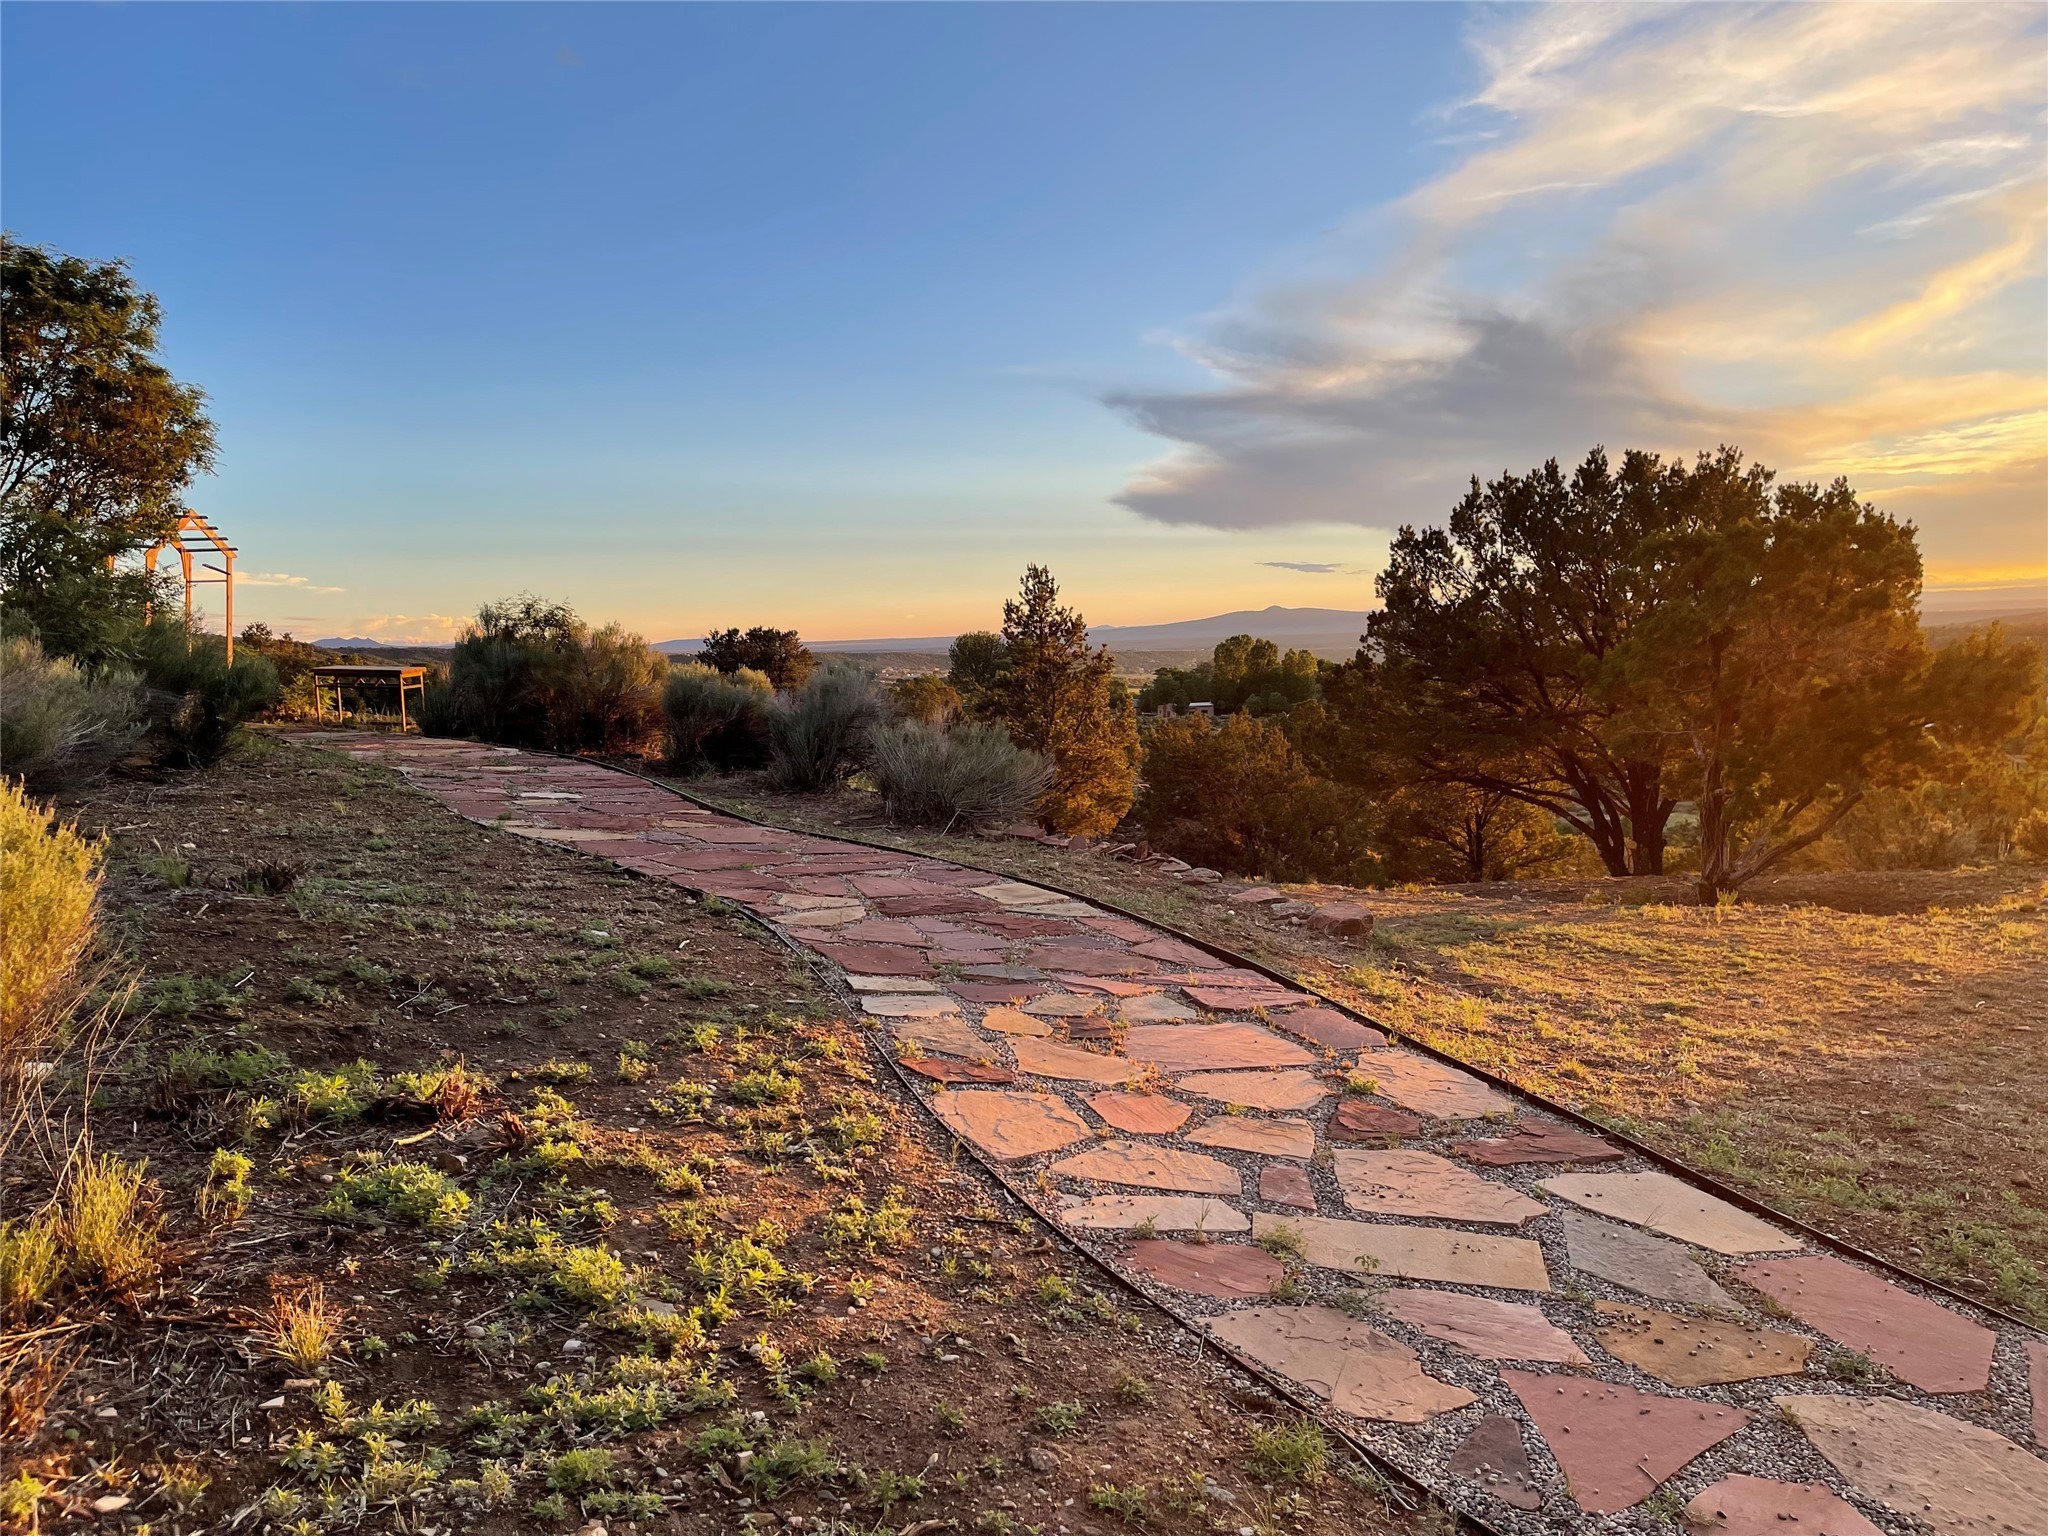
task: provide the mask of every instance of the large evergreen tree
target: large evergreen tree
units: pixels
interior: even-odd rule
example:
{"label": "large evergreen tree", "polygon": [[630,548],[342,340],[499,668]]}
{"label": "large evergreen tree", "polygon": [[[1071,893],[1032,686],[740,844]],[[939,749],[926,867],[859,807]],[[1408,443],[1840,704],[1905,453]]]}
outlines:
{"label": "large evergreen tree", "polygon": [[1114,664],[1106,647],[1090,652],[1086,622],[1076,610],[1059,604],[1057,583],[1045,568],[1032,564],[1024,574],[1019,598],[1005,602],[1002,636],[1010,666],[994,683],[995,707],[1018,744],[1047,756],[1054,763],[1054,780],[1040,811],[1054,830],[1096,837],[1111,830],[1131,808],[1135,787],[1139,744],[1134,708],[1114,677]]}

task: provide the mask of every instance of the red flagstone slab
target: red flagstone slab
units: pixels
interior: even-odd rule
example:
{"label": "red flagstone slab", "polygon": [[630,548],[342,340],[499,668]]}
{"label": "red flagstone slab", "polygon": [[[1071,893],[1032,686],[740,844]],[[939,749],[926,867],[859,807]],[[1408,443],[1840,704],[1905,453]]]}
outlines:
{"label": "red flagstone slab", "polygon": [[1207,1243],[1196,1244],[1149,1238],[1131,1244],[1122,1256],[1127,1265],[1175,1290],[1228,1300],[1268,1297],[1286,1272],[1282,1264],[1259,1248],[1244,1244]]}
{"label": "red flagstone slab", "polygon": [[1016,1081],[1015,1074],[999,1066],[935,1058],[902,1058],[899,1062],[905,1069],[939,1082],[956,1083],[1010,1084]]}
{"label": "red flagstone slab", "polygon": [[1213,1198],[1178,1195],[1102,1195],[1070,1203],[1059,1211],[1061,1223],[1076,1230],[1133,1230],[1144,1226],[1156,1231],[1193,1231],[1211,1235],[1244,1232],[1251,1224],[1246,1216],[1229,1203]]}
{"label": "red flagstone slab", "polygon": [[1155,936],[1133,944],[1133,953],[1172,964],[1203,967],[1214,963],[1214,958],[1205,951],[1174,938]]}
{"label": "red flagstone slab", "polygon": [[1607,1352],[1675,1386],[1692,1387],[1803,1373],[1813,1345],[1796,1334],[1726,1322],[1698,1321],[1606,1301],[1595,1301],[1595,1311],[1608,1321],[1597,1333]]}
{"label": "red flagstone slab", "polygon": [[664,851],[663,858],[671,867],[681,870],[705,872],[749,867],[761,861],[758,854],[736,849]]}
{"label": "red flagstone slab", "polygon": [[1027,982],[993,982],[962,981],[950,983],[950,990],[965,1000],[986,1004],[1022,1004],[1039,995],[1044,989],[1042,984]]}
{"label": "red flagstone slab", "polygon": [[976,915],[977,926],[1008,937],[1027,938],[1074,934],[1073,925],[1065,919],[1039,917],[1001,912],[987,912]]}
{"label": "red flagstone slab", "polygon": [[1051,1152],[1090,1136],[1087,1126],[1064,1101],[1053,1095],[1002,1089],[959,1089],[939,1092],[929,1102],[932,1109],[948,1127],[998,1161],[1011,1161]]}
{"label": "red flagstone slab", "polygon": [[814,952],[847,972],[869,975],[897,975],[931,977],[935,969],[921,951],[895,946],[815,942],[808,945]]}
{"label": "red flagstone slab", "polygon": [[1055,992],[1041,995],[1025,1006],[1025,1011],[1035,1016],[1049,1018],[1076,1018],[1100,1011],[1106,1005],[1102,998]]}
{"label": "red flagstone slab", "polygon": [[1491,1288],[1545,1292],[1551,1289],[1540,1245],[1533,1240],[1390,1223],[1372,1223],[1316,1216],[1279,1216],[1261,1212],[1253,1215],[1254,1234],[1262,1237],[1282,1226],[1291,1230],[1308,1263],[1356,1276],[1367,1274],[1418,1281]]}
{"label": "red flagstone slab", "polygon": [[1008,1035],[1017,1036],[1046,1037],[1051,1034],[1051,1026],[1043,1021],[1013,1007],[1002,1006],[987,1008],[979,1021],[984,1028]]}
{"label": "red flagstone slab", "polygon": [[1747,1263],[1736,1271],[1738,1277],[1829,1338],[1866,1354],[1905,1381],[1929,1393],[1977,1392],[1987,1389],[1995,1338],[1989,1329],[1832,1256],[1812,1256]]}
{"label": "red flagstone slab", "polygon": [[1647,1233],[1601,1221],[1577,1211],[1560,1212],[1571,1266],[1647,1296],[1728,1314],[1741,1311],[1733,1300],[1706,1272],[1683,1246]]}
{"label": "red flagstone slab", "polygon": [[1275,1027],[1333,1050],[1373,1049],[1384,1048],[1389,1043],[1385,1035],[1331,1008],[1312,1007],[1289,1009],[1271,1014],[1270,1023]]}
{"label": "red flagstone slab", "polygon": [[1310,1389],[1342,1412],[1385,1422],[1422,1423],[1434,1415],[1475,1402],[1474,1394],[1425,1374],[1413,1349],[1332,1307],[1252,1307],[1228,1313],[1209,1322],[1210,1333],[1251,1358]]}
{"label": "red flagstone slab", "polygon": [[1018,1069],[1026,1073],[1060,1080],[1115,1084],[1127,1081],[1137,1073],[1136,1067],[1128,1060],[1063,1044],[1053,1040],[1017,1036],[1012,1047]]}
{"label": "red flagstone slab", "polygon": [[1167,1191],[1237,1196],[1242,1194],[1242,1179],[1237,1169],[1217,1159],[1172,1148],[1131,1142],[1107,1142],[1053,1162],[1047,1171],[1057,1176]]}
{"label": "red flagstone slab", "polygon": [[1418,1136],[1421,1132],[1421,1122],[1418,1116],[1354,1098],[1348,1098],[1340,1104],[1326,1127],[1326,1133],[1332,1141],[1374,1141]]}
{"label": "red flagstone slab", "polygon": [[1313,1127],[1305,1121],[1293,1119],[1269,1119],[1226,1115],[1209,1120],[1189,1131],[1186,1138],[1192,1143],[1256,1154],[1307,1160],[1314,1155],[1316,1143]]}
{"label": "red flagstone slab", "polygon": [[1077,991],[1099,993],[1116,999],[1129,999],[1155,994],[1155,989],[1147,983],[1126,981],[1108,977],[1081,977],[1076,975],[1055,973],[1055,979]]}
{"label": "red flagstone slab", "polygon": [[787,834],[736,823],[712,822],[692,829],[690,835],[703,844],[724,847],[742,847],[786,851]]}
{"label": "red flagstone slab", "polygon": [[1045,973],[1034,967],[1011,964],[975,964],[965,967],[965,974],[971,978],[996,982],[1010,982],[1025,981],[1043,983],[1046,979]]}
{"label": "red flagstone slab", "polygon": [[1111,914],[1092,914],[1076,920],[1084,926],[1111,937],[1135,943],[1149,942],[1155,935],[1155,931],[1136,921]]}
{"label": "red flagstone slab", "polygon": [[1790,1483],[1735,1473],[1699,1492],[1685,1507],[1686,1525],[1703,1536],[1783,1536],[1794,1526],[1799,1536],[1884,1536],[1880,1529],[1821,1483]]}
{"label": "red flagstone slab", "polygon": [[1130,1029],[1124,1049],[1131,1058],[1170,1072],[1313,1065],[1315,1057],[1304,1049],[1253,1023],[1221,1023],[1217,1024],[1165,1024],[1135,1025]]}
{"label": "red flagstone slab", "polygon": [[2048,1342],[2029,1338],[2023,1341],[2029,1365],[2033,1437],[2037,1445],[2048,1448]]}
{"label": "red flagstone slab", "polygon": [[1150,973],[1154,968],[1152,963],[1122,951],[1080,949],[1068,946],[1034,945],[1026,953],[1027,960],[1048,970],[1069,972],[1086,976],[1111,976]]}
{"label": "red flagstone slab", "polygon": [[1802,1243],[1771,1224],[1666,1172],[1649,1171],[1634,1173],[1573,1173],[1545,1180],[1538,1187],[1596,1213],[1631,1223],[1713,1252],[1736,1255],[1777,1252],[1800,1248]]}
{"label": "red flagstone slab", "polygon": [[1482,1421],[1452,1455],[1446,1466],[1451,1475],[1464,1477],[1480,1485],[1487,1493],[1517,1509],[1534,1510],[1543,1503],[1542,1489],[1524,1446],[1518,1422],[1497,1414]]}
{"label": "red flagstone slab", "polygon": [[1069,1017],[1062,1022],[1066,1037],[1071,1042],[1112,1042],[1115,1037],[1115,1031],[1109,1020],[1101,1015],[1079,1018]]}
{"label": "red flagstone slab", "polygon": [[829,875],[787,875],[791,890],[801,893],[832,896],[847,900],[858,900],[850,892],[846,882],[842,877]]}
{"label": "red flagstone slab", "polygon": [[1278,1163],[1270,1163],[1260,1170],[1259,1197],[1262,1202],[1313,1212],[1317,1207],[1316,1197],[1306,1171],[1302,1168]]}
{"label": "red flagstone slab", "polygon": [[1234,989],[1205,986],[1188,986],[1183,988],[1189,997],[1204,1008],[1217,1012],[1248,1012],[1260,1009],[1282,1009],[1305,1001],[1301,994],[1278,990],[1256,990]]}
{"label": "red flagstone slab", "polygon": [[969,914],[988,911],[988,902],[968,892],[947,892],[938,894],[875,898],[875,906],[887,916],[898,917]]}
{"label": "red flagstone slab", "polygon": [[923,942],[924,936],[906,924],[881,920],[867,919],[839,926],[837,936],[849,941],[889,944],[915,945]]}
{"label": "red flagstone slab", "polygon": [[1774,1400],[1854,1488],[1900,1514],[1925,1523],[1941,1536],[2033,1536],[2048,1528],[2048,1463],[2001,1435],[1926,1408],[1886,1397],[1781,1396]]}
{"label": "red flagstone slab", "polygon": [[1176,1080],[1178,1089],[1219,1102],[1277,1111],[1306,1110],[1321,1102],[1331,1090],[1307,1070],[1283,1069],[1274,1071],[1202,1073]]}
{"label": "red flagstone slab", "polygon": [[889,1025],[890,1036],[906,1048],[905,1055],[920,1056],[937,1053],[972,1061],[990,1061],[996,1053],[995,1045],[979,1036],[956,1015],[900,1019]]}
{"label": "red flagstone slab", "polygon": [[1513,1115],[1516,1104],[1470,1075],[1429,1058],[1402,1051],[1389,1051],[1360,1058],[1356,1070],[1359,1075],[1376,1082],[1378,1094],[1420,1114],[1442,1119],[1481,1118],[1491,1115]]}
{"label": "red flagstone slab", "polygon": [[1501,1371],[1501,1379],[1519,1397],[1565,1473],[1572,1498],[1583,1508],[1596,1513],[1615,1513],[1639,1503],[1693,1459],[1748,1425],[1750,1412],[1721,1404],[1653,1395],[1629,1387],[1562,1375],[1540,1375],[1511,1369]]}
{"label": "red flagstone slab", "polygon": [[1435,1219],[1516,1226],[1548,1211],[1547,1207],[1506,1185],[1483,1177],[1445,1158],[1418,1149],[1342,1150],[1334,1152],[1334,1170],[1349,1209],[1359,1213],[1411,1219]]}
{"label": "red flagstone slab", "polygon": [[863,895],[871,898],[923,896],[943,893],[945,888],[930,881],[893,875],[860,873],[849,876],[852,887]]}
{"label": "red flagstone slab", "polygon": [[1192,1021],[1199,1017],[1195,1009],[1180,1000],[1162,993],[1149,993],[1123,1001],[1117,1008],[1118,1016],[1129,1023]]}
{"label": "red flagstone slab", "polygon": [[1466,1141],[1455,1144],[1450,1150],[1469,1161],[1495,1167],[1566,1162],[1591,1162],[1621,1159],[1625,1150],[1599,1137],[1567,1127],[1549,1124],[1535,1125],[1524,1122],[1511,1136]]}
{"label": "red flagstone slab", "polygon": [[1101,1092],[1089,1096],[1086,1101],[1105,1122],[1118,1129],[1139,1134],[1166,1134],[1177,1130],[1190,1117],[1191,1109],[1176,1099],[1160,1094]]}
{"label": "red flagstone slab", "polygon": [[1567,1364],[1586,1364],[1588,1358],[1569,1334],[1550,1322],[1536,1306],[1442,1291],[1403,1288],[1385,1293],[1381,1303],[1388,1313],[1432,1337],[1454,1345],[1466,1352],[1482,1359]]}

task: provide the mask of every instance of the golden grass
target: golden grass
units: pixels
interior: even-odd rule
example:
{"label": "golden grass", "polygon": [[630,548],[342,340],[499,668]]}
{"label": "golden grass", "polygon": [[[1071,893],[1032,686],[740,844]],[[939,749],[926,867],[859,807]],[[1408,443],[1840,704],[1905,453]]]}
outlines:
{"label": "golden grass", "polygon": [[342,1314],[328,1303],[323,1286],[316,1281],[307,1283],[296,1294],[274,1293],[257,1326],[258,1336],[268,1354],[290,1366],[300,1376],[310,1375],[331,1359],[340,1340]]}
{"label": "golden grass", "polygon": [[17,783],[0,784],[0,900],[6,914],[0,924],[0,1071],[18,1071],[28,1056],[45,1045],[68,998],[69,983],[91,939],[104,840],[81,837],[74,825],[59,823],[52,811],[29,800]]}
{"label": "golden grass", "polygon": [[47,1302],[63,1272],[64,1266],[57,1221],[53,1212],[39,1212],[31,1216],[0,1224],[0,1322],[17,1326]]}
{"label": "golden grass", "polygon": [[155,1279],[159,1269],[161,1221],[150,1211],[145,1189],[146,1161],[129,1162],[114,1156],[82,1151],[67,1173],[63,1195],[62,1238],[69,1277],[77,1285],[116,1296],[134,1295]]}

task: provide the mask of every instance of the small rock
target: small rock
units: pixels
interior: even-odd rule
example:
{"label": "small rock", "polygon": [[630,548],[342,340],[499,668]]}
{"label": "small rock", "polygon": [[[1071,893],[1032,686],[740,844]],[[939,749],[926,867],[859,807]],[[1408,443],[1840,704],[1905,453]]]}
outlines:
{"label": "small rock", "polygon": [[319,1385],[318,1378],[295,1378],[286,1380],[284,1385],[287,1390],[310,1390],[315,1388]]}
{"label": "small rock", "polygon": [[117,1409],[109,1407],[96,1410],[95,1418],[102,1420],[114,1420],[119,1418],[119,1413]]}
{"label": "small rock", "polygon": [[473,1323],[465,1326],[464,1331],[465,1337],[471,1339],[484,1339],[487,1335],[487,1329],[481,1324]]}
{"label": "small rock", "polygon": [[572,1338],[564,1342],[562,1347],[565,1354],[575,1354],[583,1352],[586,1346],[581,1339]]}
{"label": "small rock", "polygon": [[451,1151],[443,1151],[436,1157],[436,1165],[442,1172],[459,1173],[466,1171],[468,1164],[467,1158],[461,1154]]}
{"label": "small rock", "polygon": [[109,1514],[117,1512],[127,1507],[132,1501],[130,1497],[125,1495],[105,1495],[94,1500],[91,1507],[98,1514]]}
{"label": "small rock", "polygon": [[1284,920],[1306,917],[1316,912],[1316,905],[1311,902],[1295,900],[1283,900],[1269,904],[1266,908],[1268,915]]}
{"label": "small rock", "polygon": [[1319,907],[1308,919],[1308,925],[1311,930],[1324,936],[1358,942],[1368,938],[1373,930],[1374,917],[1362,904],[1351,902],[1338,902]]}
{"label": "small rock", "polygon": [[1055,1471],[1061,1466],[1060,1458],[1049,1449],[1039,1446],[1033,1446],[1027,1449],[1025,1457],[1028,1466],[1034,1471],[1044,1473]]}
{"label": "small rock", "polygon": [[286,1405],[285,1396],[277,1395],[258,1404],[259,1411],[275,1411],[282,1410]]}
{"label": "small rock", "polygon": [[1219,871],[1204,867],[1196,867],[1186,871],[1182,876],[1184,883],[1207,885],[1221,882],[1223,877]]}
{"label": "small rock", "polygon": [[576,1532],[574,1536],[607,1536],[607,1529],[600,1521],[592,1520]]}

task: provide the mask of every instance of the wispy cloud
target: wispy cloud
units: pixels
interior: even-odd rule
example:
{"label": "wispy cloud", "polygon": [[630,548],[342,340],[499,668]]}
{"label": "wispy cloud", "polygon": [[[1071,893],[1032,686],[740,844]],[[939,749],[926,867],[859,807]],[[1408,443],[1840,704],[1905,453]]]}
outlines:
{"label": "wispy cloud", "polygon": [[1345,569],[1339,562],[1304,562],[1276,560],[1258,562],[1265,567],[1309,574],[1333,574]]}
{"label": "wispy cloud", "polygon": [[350,632],[361,637],[395,643],[428,644],[446,644],[459,637],[468,624],[466,619],[436,614],[417,616],[392,614],[366,617],[354,622]]}
{"label": "wispy cloud", "polygon": [[1680,8],[1568,5],[1488,14],[1469,35],[1485,80],[1440,126],[1488,136],[1453,166],[1391,206],[1372,209],[1175,340],[1214,376],[1207,389],[1113,394],[1110,404],[1174,446],[1124,487],[1121,504],[1157,521],[1231,528],[1334,522],[1378,527],[1444,514],[1467,477],[1578,454],[1594,442],[1685,452],[1730,440],[1792,475],[1849,474],[1862,491],[1921,521],[1954,555],[1988,559],[2035,551],[2048,479],[2048,175],[2043,174],[2048,52],[2039,8],[1837,4]]}
{"label": "wispy cloud", "polygon": [[306,593],[332,594],[346,591],[344,587],[313,584],[309,577],[282,573],[262,573],[236,571],[235,576],[236,584],[245,586],[287,588]]}

